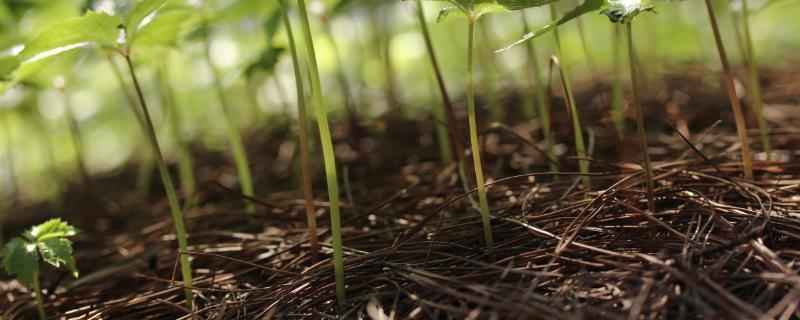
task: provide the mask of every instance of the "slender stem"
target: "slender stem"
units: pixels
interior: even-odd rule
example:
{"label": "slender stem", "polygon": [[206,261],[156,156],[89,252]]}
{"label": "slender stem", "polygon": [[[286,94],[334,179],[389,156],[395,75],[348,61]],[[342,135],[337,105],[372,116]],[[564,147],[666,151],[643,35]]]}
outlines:
{"label": "slender stem", "polygon": [[308,121],[306,113],[306,108],[305,93],[302,74],[296,46],[287,7],[286,0],[279,0],[280,7],[282,11],[284,25],[288,39],[290,51],[292,58],[295,80],[297,96],[298,120],[300,147],[302,174],[303,182],[302,182],[308,228],[311,258],[313,263],[317,263],[319,247],[318,242],[316,216],[314,212],[311,167],[309,157],[309,144]]}
{"label": "slender stem", "polygon": [[40,287],[39,272],[35,270],[33,277],[33,282],[35,298],[39,318],[43,320],[46,319],[46,314],[44,308],[42,296],[42,292]]}
{"label": "slender stem", "polygon": [[[556,45],[556,55],[560,61],[559,66],[566,97],[568,107],[572,122],[575,139],[575,147],[578,158],[579,171],[584,174],[580,177],[584,185],[587,189],[591,188],[590,180],[588,175],[589,171],[589,163],[586,157],[586,151],[580,122],[571,86],[568,67],[563,59],[562,49],[558,30],[558,26],[552,30]],[[555,22],[558,17],[555,5],[551,3],[550,7],[551,17]]]}
{"label": "slender stem", "polygon": [[645,176],[645,181],[648,204],[648,207],[651,213],[655,213],[654,187],[653,172],[647,147],[646,132],[641,105],[639,99],[638,74],[633,37],[632,25],[629,21],[627,24],[627,38],[628,52],[630,67],[631,79],[633,94],[632,100],[636,114],[637,134],[641,150]]}
{"label": "slender stem", "polygon": [[425,42],[428,56],[434,72],[439,90],[442,100],[442,105],[444,109],[445,120],[449,130],[450,142],[453,154],[455,154],[459,162],[464,162],[464,148],[463,143],[460,138],[460,127],[456,118],[453,105],[448,93],[446,87],[435,51],[433,45],[428,27],[426,22],[422,5],[422,0],[417,0],[417,15]]}
{"label": "slender stem", "polygon": [[153,152],[167,196],[175,229],[179,247],[181,269],[187,304],[190,310],[193,304],[193,297],[191,289],[192,281],[191,267],[188,257],[185,253],[188,252],[187,237],[185,230],[182,212],[178,200],[174,186],[163,158],[159,144],[146,102],[135,72],[132,62],[129,56],[123,56],[127,64],[130,74],[140,105],[142,114],[144,117],[147,136]]}
{"label": "slender stem", "polygon": [[321,140],[328,191],[333,245],[333,259],[337,301],[339,306],[339,312],[343,314],[346,300],[341,226],[340,215],[340,204],[338,182],[333,144],[327,116],[326,103],[322,91],[314,44],[307,12],[305,5],[305,0],[297,0],[308,57],[312,89],[315,102],[319,131]]}
{"label": "slender stem", "polygon": [[753,179],[752,161],[746,127],[741,104],[736,94],[734,82],[731,69],[721,37],[716,17],[710,0],[705,0],[705,3],[714,35],[716,45],[723,69],[725,84],[732,109],[742,150],[742,156],[744,173],[745,179],[749,180]]}
{"label": "slender stem", "polygon": [[612,115],[618,132],[623,135],[625,131],[624,99],[623,96],[623,73],[622,69],[623,65],[622,51],[622,27],[618,24],[612,24],[613,30],[613,37],[612,41],[613,51],[613,75],[612,96],[611,100],[612,106]]}
{"label": "slender stem", "polygon": [[[219,71],[213,63],[211,56],[211,49],[209,35],[209,27],[206,20],[206,25],[202,27],[203,33],[203,40],[205,48],[204,53],[206,62],[210,69],[215,90],[223,113],[223,117],[226,125],[226,132],[232,151],[242,192],[246,196],[254,196],[251,171],[245,148],[231,109],[227,102],[220,76]],[[255,207],[252,203],[248,202],[246,206],[246,210],[251,213],[255,211]]]}
{"label": "slender stem", "polygon": [[[540,70],[539,57],[537,53],[534,41],[526,41],[529,66],[528,71],[532,74],[531,78],[535,95],[535,102],[544,138],[547,144],[546,153],[550,159],[556,159],[555,152],[555,144],[552,131],[552,127],[550,111],[547,104],[546,97]],[[529,24],[526,15],[522,11],[523,28],[523,32],[530,30]],[[548,161],[550,170],[554,172],[558,172],[558,167],[554,161]]]}
{"label": "slender stem", "polygon": [[487,195],[483,173],[478,136],[475,111],[473,62],[474,58],[474,30],[475,20],[471,17],[469,20],[468,43],[467,78],[467,97],[468,117],[470,136],[470,145],[474,166],[483,227],[485,243],[489,255],[493,254],[494,244],[488,205]]}
{"label": "slender stem", "polygon": [[186,205],[189,206],[193,205],[194,198],[192,194],[195,187],[195,180],[193,170],[193,163],[192,156],[182,131],[182,127],[181,115],[176,102],[174,91],[169,78],[168,65],[166,61],[162,60],[157,69],[158,77],[163,91],[162,95],[164,107],[170,108],[170,114],[169,119],[171,128],[171,132],[178,148],[178,168],[181,181],[181,187],[186,194]]}
{"label": "slender stem", "polygon": [[742,20],[743,24],[745,45],[747,53],[747,62],[749,77],[750,99],[750,103],[757,118],[760,133],[762,140],[762,146],[763,150],[766,154],[767,160],[771,160],[771,148],[769,136],[769,132],[763,110],[763,103],[758,73],[758,65],[751,34],[748,0],[742,0],[743,10]]}

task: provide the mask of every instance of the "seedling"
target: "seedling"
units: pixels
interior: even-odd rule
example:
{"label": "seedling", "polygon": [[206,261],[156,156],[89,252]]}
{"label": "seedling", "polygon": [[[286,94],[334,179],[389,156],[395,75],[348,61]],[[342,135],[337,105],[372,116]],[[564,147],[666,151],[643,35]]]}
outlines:
{"label": "seedling", "polygon": [[454,11],[459,12],[466,16],[468,21],[467,73],[467,97],[468,119],[470,135],[470,143],[473,159],[480,209],[482,220],[485,245],[488,253],[492,254],[494,245],[485,183],[481,161],[477,129],[477,123],[475,111],[473,59],[474,53],[474,33],[475,25],[480,18],[487,13],[519,10],[543,5],[557,0],[529,1],[497,0],[447,0],[454,7],[447,7],[441,11],[438,20],[440,21]]}
{"label": "seedling", "polygon": [[334,150],[328,121],[326,103],[322,90],[314,43],[311,31],[305,0],[296,0],[300,15],[302,28],[307,51],[312,92],[314,98],[318,125],[321,141],[327,183],[330,208],[331,230],[333,241],[333,258],[336,292],[340,313],[343,313],[346,299],[341,226],[339,190]]}
{"label": "seedling", "polygon": [[767,126],[763,110],[763,103],[758,72],[758,61],[756,56],[752,39],[750,23],[750,13],[749,0],[741,0],[742,8],[742,17],[745,53],[746,52],[749,81],[749,103],[757,119],[762,141],[762,148],[766,155],[766,160],[771,160],[771,148],[769,134],[769,129]]}
{"label": "seedling", "polygon": [[[88,43],[92,44],[119,54],[126,62],[132,83],[140,104],[144,127],[166,191],[176,232],[180,253],[181,269],[185,292],[187,305],[191,308],[193,304],[191,270],[188,257],[184,254],[188,249],[182,213],[177,197],[175,189],[163,158],[144,95],[135,72],[131,56],[135,39],[143,21],[150,15],[165,4],[167,0],[146,0],[135,3],[128,14],[122,17],[89,11],[83,16],[69,19],[52,24],[38,36],[27,42],[24,49],[17,56],[22,61],[32,61],[45,56],[55,55]],[[120,38],[120,29],[124,30],[124,41],[118,42]]]}
{"label": "seedling", "polygon": [[[211,56],[211,50],[209,34],[210,28],[208,13],[206,13],[206,19],[203,21],[204,25],[200,28],[203,39],[203,44],[205,48],[204,53],[205,60],[211,71],[212,81],[223,113],[223,117],[226,125],[226,130],[229,142],[231,146],[238,175],[243,195],[251,197],[254,195],[251,172],[249,162],[243,142],[236,123],[233,117],[231,109],[226,99],[225,92],[220,76],[219,71],[213,63]],[[249,212],[254,212],[255,208],[252,203],[248,203],[246,209]],[[203,1],[204,9],[208,10],[208,1]]]}
{"label": "seedling", "polygon": [[723,74],[726,88],[730,102],[742,150],[742,160],[744,172],[744,178],[751,181],[753,178],[752,161],[747,131],[741,104],[736,94],[732,72],[721,36],[713,7],[710,0],[705,0],[705,4],[714,36],[715,42],[723,69]]}
{"label": "seedling", "polygon": [[38,313],[41,320],[46,318],[40,285],[39,275],[40,271],[39,266],[40,258],[45,262],[50,264],[56,268],[65,267],[76,279],[79,275],[73,255],[72,242],[67,238],[76,235],[78,230],[59,218],[49,220],[26,231],[19,237],[15,237],[5,245],[2,253],[3,267],[8,274],[14,276],[25,287],[34,292]]}
{"label": "seedling", "polygon": [[[552,30],[555,42],[556,56],[559,61],[558,65],[565,93],[567,105],[572,122],[576,153],[578,158],[579,171],[582,173],[581,178],[583,184],[586,189],[591,189],[590,179],[588,175],[589,171],[589,163],[587,157],[585,145],[583,138],[582,129],[572,89],[568,67],[563,59],[562,48],[558,27],[554,27]],[[551,3],[550,6],[551,19],[556,20],[557,14],[555,3]]]}
{"label": "seedling", "polygon": [[303,77],[288,11],[288,6],[285,0],[279,0],[280,9],[282,13],[282,18],[284,26],[288,39],[294,72],[298,105],[297,104],[301,162],[303,184],[302,182],[308,228],[311,259],[314,264],[318,259],[318,253],[319,247],[318,242],[316,216],[314,211],[311,168],[309,157],[309,144],[308,121],[306,113],[306,104]]}

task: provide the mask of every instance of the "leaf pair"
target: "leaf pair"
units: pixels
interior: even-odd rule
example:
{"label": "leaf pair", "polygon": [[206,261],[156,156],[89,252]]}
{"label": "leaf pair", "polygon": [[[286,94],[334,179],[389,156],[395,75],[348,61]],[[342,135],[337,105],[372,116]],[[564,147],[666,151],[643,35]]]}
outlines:
{"label": "leaf pair", "polygon": [[39,256],[46,262],[58,268],[63,266],[71,272],[74,277],[78,277],[78,273],[72,253],[72,242],[66,238],[77,234],[77,229],[60,219],[55,218],[38,225],[23,233],[22,237],[17,237],[11,240],[5,247],[2,253],[3,267],[9,275],[15,275],[20,283],[27,288],[32,289],[34,282],[39,270]]}

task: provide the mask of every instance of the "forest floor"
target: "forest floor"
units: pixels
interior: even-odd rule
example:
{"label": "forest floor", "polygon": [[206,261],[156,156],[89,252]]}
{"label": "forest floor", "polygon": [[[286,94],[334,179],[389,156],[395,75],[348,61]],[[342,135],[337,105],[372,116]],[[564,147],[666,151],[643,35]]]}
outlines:
{"label": "forest floor", "polygon": [[[581,185],[571,147],[571,129],[561,97],[556,95],[553,105],[554,132],[560,145],[559,173],[552,172],[539,150],[544,149],[537,121],[506,121],[508,126],[488,125],[481,129],[495,244],[492,257],[484,251],[480,218],[459,180],[456,167],[440,164],[434,120],[410,120],[396,113],[369,120],[357,131],[335,125],[338,163],[349,172],[343,176],[343,218],[347,296],[346,318],[399,319],[497,318],[502,319],[743,319],[800,318],[800,277],[797,272],[800,255],[800,75],[797,66],[763,72],[762,78],[774,153],[770,162],[763,153],[755,153],[755,180],[744,181],[738,161],[739,149],[727,100],[716,73],[698,67],[684,74],[651,79],[644,91],[650,153],[656,169],[656,213],[647,213],[632,120],[623,139],[615,138],[603,107],[608,86],[578,83],[578,104],[592,154],[591,189]],[[78,183],[66,192],[63,217],[83,230],[74,240],[80,278],[74,280],[65,272],[49,269],[42,272],[46,308],[51,316],[81,319],[193,319],[335,318],[337,313],[323,175],[316,164],[315,196],[323,246],[318,263],[310,259],[302,197],[295,174],[292,135],[286,124],[251,130],[247,140],[258,197],[245,199],[238,192],[230,155],[195,149],[198,189],[189,194],[196,202],[184,212],[194,273],[195,311],[187,310],[176,267],[178,255],[168,205],[156,178],[147,197],[134,193],[136,162],[113,175],[94,178],[95,206]],[[33,297],[15,281],[0,281],[0,319],[34,319]],[[5,230],[11,235],[49,216],[46,203],[16,208]],[[505,119],[523,119],[519,95],[508,93],[503,100]],[[757,130],[749,132],[754,151],[762,150]],[[258,206],[254,214],[243,210],[248,201]],[[361,132],[356,144],[347,132]]]}

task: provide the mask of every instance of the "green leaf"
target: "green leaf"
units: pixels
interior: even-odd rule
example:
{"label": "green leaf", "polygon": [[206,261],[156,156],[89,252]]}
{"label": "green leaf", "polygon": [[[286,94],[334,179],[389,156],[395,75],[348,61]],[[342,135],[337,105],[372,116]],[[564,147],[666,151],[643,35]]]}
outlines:
{"label": "green leaf", "polygon": [[2,56],[0,59],[0,80],[4,79],[16,69],[19,64],[19,59],[14,56]]}
{"label": "green leaf", "polygon": [[117,27],[120,21],[117,17],[91,11],[88,11],[84,16],[72,18],[51,24],[38,36],[25,43],[25,47],[18,55],[19,59],[23,61],[42,55],[54,55],[69,50],[86,43],[94,43],[102,46],[111,47],[115,46],[119,33]]}
{"label": "green leaf", "polygon": [[38,248],[44,261],[52,265],[57,268],[63,266],[69,270],[76,279],[78,276],[78,272],[75,265],[75,260],[72,254],[73,250],[71,241],[64,238],[50,238],[37,243]]}
{"label": "green leaf", "polygon": [[630,22],[640,13],[646,11],[652,11],[653,7],[648,0],[607,0],[607,7],[601,11],[601,14],[608,16],[611,22],[621,23],[625,24]]}
{"label": "green leaf", "polygon": [[563,14],[559,19],[548,24],[537,28],[529,32],[521,39],[504,48],[497,50],[496,53],[500,53],[511,49],[525,42],[535,38],[550,31],[556,27],[561,25],[586,13],[597,11],[608,7],[608,3],[604,0],[585,0],[582,4],[571,10]]}
{"label": "green leaf", "polygon": [[6,272],[10,275],[15,275],[19,282],[24,286],[29,289],[33,288],[34,279],[38,270],[38,256],[35,245],[27,242],[20,238],[14,238],[6,245],[2,253],[3,259],[3,266]]}
{"label": "green leaf", "polygon": [[53,218],[37,226],[32,227],[25,235],[31,242],[40,242],[48,239],[68,237],[77,234],[77,229],[58,218]]}
{"label": "green leaf", "polygon": [[441,11],[437,20],[441,21],[449,15],[449,13],[456,9],[465,15],[474,19],[478,19],[483,15],[489,13],[513,11],[542,6],[560,0],[430,0],[433,1],[445,1],[449,2],[455,6],[446,8]]}
{"label": "green leaf", "polygon": [[165,46],[172,47],[177,46],[178,41],[186,35],[200,23],[199,16],[188,10],[168,10],[170,11],[161,12],[149,23],[141,27],[136,35],[136,40],[137,46]]}
{"label": "green leaf", "polygon": [[124,24],[126,32],[126,43],[128,47],[132,46],[135,37],[140,28],[142,21],[165,4],[168,0],[144,0],[135,3],[130,11],[124,18],[123,24]]}

